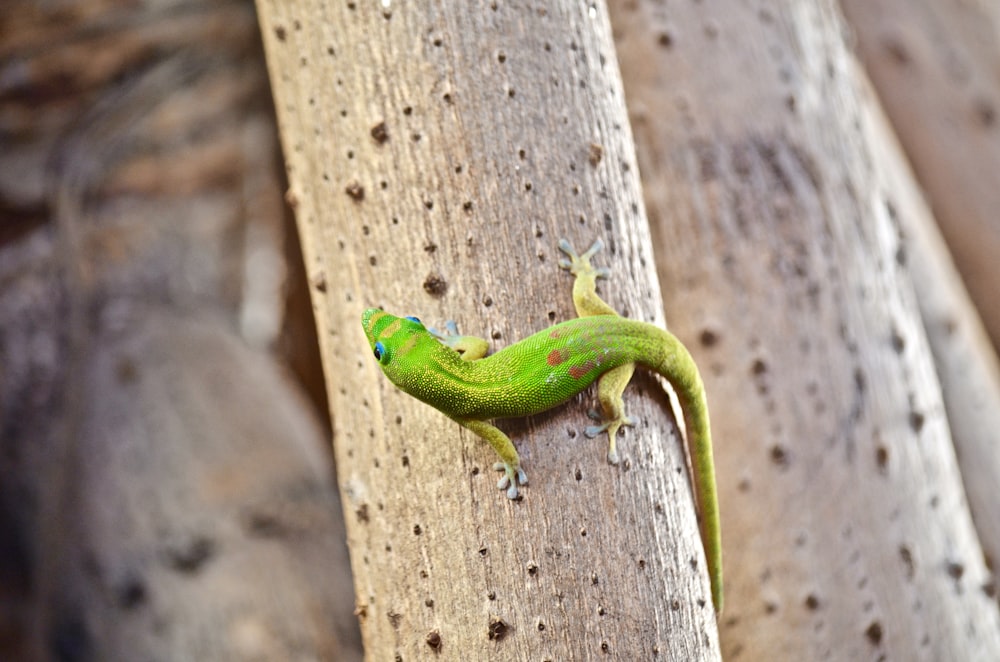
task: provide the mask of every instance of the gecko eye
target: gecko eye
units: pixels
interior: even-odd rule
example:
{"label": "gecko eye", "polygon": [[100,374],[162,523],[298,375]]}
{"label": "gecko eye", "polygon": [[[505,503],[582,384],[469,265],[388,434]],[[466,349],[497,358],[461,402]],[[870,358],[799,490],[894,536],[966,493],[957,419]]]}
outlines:
{"label": "gecko eye", "polygon": [[408,320],[418,324],[422,324],[419,318],[418,318],[414,316],[408,316],[404,318]]}
{"label": "gecko eye", "polygon": [[380,341],[375,343],[373,350],[374,356],[380,362],[385,354],[385,348],[382,342]]}

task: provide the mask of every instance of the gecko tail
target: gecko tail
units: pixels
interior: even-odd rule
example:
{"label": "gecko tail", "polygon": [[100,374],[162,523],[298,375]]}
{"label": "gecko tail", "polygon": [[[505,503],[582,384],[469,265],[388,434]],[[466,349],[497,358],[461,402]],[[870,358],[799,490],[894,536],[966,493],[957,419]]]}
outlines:
{"label": "gecko tail", "polygon": [[695,362],[684,345],[670,333],[663,330],[664,354],[659,365],[650,366],[672,385],[679,399],[685,422],[688,449],[692,470],[694,492],[699,512],[701,534],[710,581],[713,605],[717,614],[721,613],[723,606],[721,528],[708,408],[704,386]]}

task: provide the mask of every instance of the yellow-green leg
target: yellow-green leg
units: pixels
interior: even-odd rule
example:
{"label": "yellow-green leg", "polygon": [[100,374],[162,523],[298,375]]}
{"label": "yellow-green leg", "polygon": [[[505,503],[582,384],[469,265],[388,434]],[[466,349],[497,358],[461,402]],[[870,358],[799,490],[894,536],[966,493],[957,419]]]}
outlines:
{"label": "yellow-green leg", "polygon": [[453,419],[488,442],[502,461],[494,464],[494,469],[504,471],[505,475],[498,481],[497,488],[505,491],[508,499],[516,499],[518,495],[518,485],[527,485],[527,478],[525,473],[520,467],[519,456],[512,442],[508,436],[495,426],[485,421],[462,419]]}
{"label": "yellow-green leg", "polygon": [[[575,277],[573,289],[573,300],[578,316],[585,317],[599,315],[610,315],[619,316],[617,312],[596,294],[596,279],[609,276],[609,270],[602,268],[595,268],[589,260],[604,247],[600,239],[596,240],[586,252],[581,255],[577,255],[567,240],[561,239],[558,246],[570,259],[560,260],[560,266],[570,271]],[[593,438],[606,430],[609,435],[608,463],[618,464],[619,460],[616,448],[616,437],[621,426],[634,424],[632,420],[625,415],[622,395],[634,372],[635,364],[629,363],[611,370],[602,375],[598,383],[598,396],[603,413],[602,424],[585,428],[586,436]]]}

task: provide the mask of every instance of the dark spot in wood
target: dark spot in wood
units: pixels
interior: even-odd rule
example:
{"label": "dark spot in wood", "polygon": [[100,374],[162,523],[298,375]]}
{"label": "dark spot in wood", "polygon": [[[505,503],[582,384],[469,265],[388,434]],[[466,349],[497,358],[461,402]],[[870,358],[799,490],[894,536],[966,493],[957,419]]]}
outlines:
{"label": "dark spot in wood", "polygon": [[538,565],[533,561],[529,561],[526,567],[528,572],[529,576],[536,576],[538,572]]}
{"label": "dark spot in wood", "polygon": [[759,358],[754,360],[751,367],[751,371],[753,375],[759,377],[767,372],[767,364],[761,359]]}
{"label": "dark spot in wood", "polygon": [[508,634],[509,627],[502,619],[495,617],[491,617],[488,629],[488,639],[492,641],[500,641]]}
{"label": "dark spot in wood", "polygon": [[907,580],[913,580],[915,573],[915,563],[910,549],[905,545],[900,545],[898,552],[901,560],[904,564]]}
{"label": "dark spot in wood", "polygon": [[401,458],[401,464],[404,468],[408,468],[410,465],[410,461],[408,455],[403,455]]}
{"label": "dark spot in wood", "polygon": [[369,255],[369,261],[368,259],[370,266],[377,266],[377,257],[374,255]]}
{"label": "dark spot in wood", "polygon": [[495,591],[489,591],[487,594],[487,598],[491,601],[495,601],[497,599],[497,595]]}
{"label": "dark spot in wood", "polygon": [[902,354],[906,344],[905,339],[899,331],[895,327],[892,331],[891,340],[891,344],[894,351],[898,354]]}
{"label": "dark spot in wood", "polygon": [[806,598],[804,603],[806,608],[811,611],[814,611],[818,609],[820,605],[820,601],[818,597],[814,594],[809,594]]}
{"label": "dark spot in wood", "polygon": [[471,201],[465,201],[462,206],[464,211],[468,213],[470,213],[473,209],[473,202]]}
{"label": "dark spot in wood", "polygon": [[601,145],[594,143],[590,143],[588,150],[588,160],[591,166],[595,167],[602,161],[604,150]]}
{"label": "dark spot in wood", "polygon": [[441,650],[442,644],[441,636],[438,630],[433,630],[426,635],[425,640],[426,644],[433,650],[438,653]]}
{"label": "dark spot in wood", "polygon": [[956,562],[948,562],[946,567],[948,575],[957,582],[961,579],[964,574],[964,565]]}
{"label": "dark spot in wood", "polygon": [[881,474],[886,474],[888,469],[889,451],[884,445],[879,445],[876,449],[876,462],[878,469]]}
{"label": "dark spot in wood", "polygon": [[278,25],[280,26],[276,26],[274,31],[276,38],[281,42],[285,42],[287,35],[287,31],[284,26]]}
{"label": "dark spot in wood", "polygon": [[789,455],[785,448],[779,444],[775,444],[770,451],[770,456],[773,463],[782,468],[787,468],[790,462]]}
{"label": "dark spot in wood", "polygon": [[398,630],[402,619],[402,615],[394,611],[390,610],[387,615],[389,622],[393,629]]}
{"label": "dark spot in wood", "polygon": [[869,642],[874,646],[879,646],[882,640],[883,632],[881,624],[877,621],[873,621],[865,630],[865,635]]}
{"label": "dark spot in wood", "polygon": [[546,627],[544,623],[545,622],[539,621],[536,625],[537,630],[540,632],[545,631]]}
{"label": "dark spot in wood", "polygon": [[897,37],[886,37],[883,41],[883,47],[893,62],[900,66],[908,65],[911,61],[911,57],[908,49],[904,43]]}
{"label": "dark spot in wood", "polygon": [[667,49],[671,48],[673,44],[673,37],[670,32],[666,31],[661,31],[657,36],[657,44],[661,47]]}
{"label": "dark spot in wood", "polygon": [[355,181],[348,184],[345,191],[352,200],[359,203],[364,200],[365,192],[363,187],[359,182]]}
{"label": "dark spot in wood", "polygon": [[779,609],[778,604],[772,601],[766,601],[764,607],[766,614],[771,615],[775,614]]}
{"label": "dark spot in wood", "polygon": [[925,422],[925,416],[921,412],[915,411],[911,411],[909,415],[909,423],[911,428],[915,433],[919,434],[921,431]]}
{"label": "dark spot in wood", "polygon": [[708,348],[714,347],[718,342],[720,338],[717,332],[711,329],[703,329],[699,336],[699,341],[702,346]]}
{"label": "dark spot in wood", "polygon": [[244,529],[248,536],[263,538],[279,538],[288,534],[288,527],[284,524],[276,513],[263,511],[253,511],[246,516],[244,523]]}
{"label": "dark spot in wood", "polygon": [[115,367],[115,375],[119,384],[126,385],[135,383],[139,375],[139,369],[134,359],[129,356],[120,356],[116,362]]}
{"label": "dark spot in wood", "polygon": [[498,62],[502,64],[505,63],[506,59],[506,54],[502,51],[498,53],[497,58]]}
{"label": "dark spot in wood", "polygon": [[190,574],[198,571],[213,555],[215,550],[213,541],[206,536],[194,535],[167,545],[165,551],[166,561],[169,567],[179,572]]}
{"label": "dark spot in wood", "polygon": [[356,509],[355,514],[359,522],[363,523],[367,523],[370,521],[369,512],[369,508],[367,504],[362,504]]}
{"label": "dark spot in wood", "polygon": [[974,104],[974,115],[983,128],[992,128],[996,122],[996,108],[989,100],[983,99],[978,99]]}
{"label": "dark spot in wood", "polygon": [[371,128],[371,135],[377,144],[381,145],[388,141],[389,137],[386,122],[384,121],[380,121]]}
{"label": "dark spot in wood", "polygon": [[437,297],[443,296],[447,291],[447,283],[443,277],[438,274],[430,274],[425,280],[423,284],[423,289],[432,296]]}
{"label": "dark spot in wood", "polygon": [[423,533],[422,528],[419,524],[415,524],[413,528],[413,531],[414,535],[419,536]]}
{"label": "dark spot in wood", "polygon": [[128,610],[134,609],[144,604],[147,600],[147,589],[141,577],[134,575],[129,575],[114,588],[114,593],[117,604],[121,609]]}

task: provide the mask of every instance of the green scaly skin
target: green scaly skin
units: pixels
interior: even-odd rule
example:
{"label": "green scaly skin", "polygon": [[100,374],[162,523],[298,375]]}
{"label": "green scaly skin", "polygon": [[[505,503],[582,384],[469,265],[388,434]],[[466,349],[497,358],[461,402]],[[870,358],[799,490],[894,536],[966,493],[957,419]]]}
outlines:
{"label": "green scaly skin", "polygon": [[428,329],[415,318],[399,318],[374,308],[364,311],[362,323],[372,349],[384,373],[397,387],[441,411],[488,442],[501,458],[494,467],[505,472],[498,484],[512,500],[518,497],[518,486],[528,484],[516,449],[507,435],[487,421],[491,419],[534,415],[562,404],[599,379],[598,394],[604,413],[603,425],[587,428],[588,437],[606,430],[610,438],[608,462],[618,463],[615,441],[619,427],[632,423],[625,415],[622,394],[637,363],[658,373],[672,384],[684,413],[696,498],[701,517],[701,529],[715,610],[721,612],[723,604],[721,538],[708,409],[703,384],[691,355],[674,335],[648,323],[622,318],[596,294],[596,278],[606,276],[608,271],[592,267],[589,260],[601,247],[600,240],[579,257],[563,239],[558,246],[570,257],[559,264],[576,275],[572,296],[580,318],[554,325],[486,357],[487,341],[471,336],[458,336],[452,323],[446,335]]}

